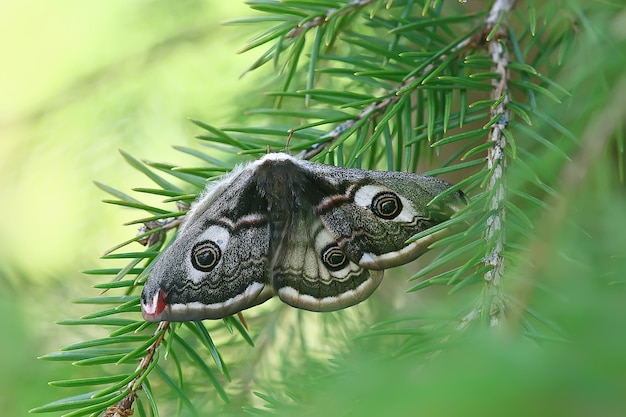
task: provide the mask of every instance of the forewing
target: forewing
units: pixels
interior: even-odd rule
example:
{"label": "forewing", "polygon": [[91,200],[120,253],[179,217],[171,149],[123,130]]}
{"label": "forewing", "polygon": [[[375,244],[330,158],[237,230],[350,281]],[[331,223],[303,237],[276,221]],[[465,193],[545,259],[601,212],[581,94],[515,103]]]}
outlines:
{"label": "forewing", "polygon": [[461,192],[452,194],[436,207],[431,207],[426,204],[450,186],[447,182],[434,178],[414,174],[341,168],[309,163],[309,168],[312,173],[326,179],[333,187],[334,191],[318,202],[316,206],[316,213],[342,249],[354,262],[365,268],[380,270],[408,263],[424,253],[430,244],[446,235],[449,231],[441,231],[409,244],[405,242],[414,235],[448,219],[453,213],[466,203]]}
{"label": "forewing", "polygon": [[204,195],[192,208],[176,239],[157,260],[142,292],[142,311],[145,319],[151,321],[184,321],[222,318],[263,302],[273,295],[271,288],[267,284],[266,276],[270,234],[267,206],[255,193],[257,189],[251,186],[254,170],[251,166],[242,171],[233,173]]}

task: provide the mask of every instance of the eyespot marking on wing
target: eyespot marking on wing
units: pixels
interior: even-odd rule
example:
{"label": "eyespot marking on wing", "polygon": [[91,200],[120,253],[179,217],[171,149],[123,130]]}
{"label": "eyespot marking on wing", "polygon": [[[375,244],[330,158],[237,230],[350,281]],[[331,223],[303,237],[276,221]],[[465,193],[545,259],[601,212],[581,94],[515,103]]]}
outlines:
{"label": "eyespot marking on wing", "polygon": [[[358,188],[354,195],[354,203],[371,211],[375,215],[383,220],[407,223],[413,222],[417,214],[413,206],[409,200],[387,188],[376,185],[365,185]],[[386,213],[377,210],[383,209],[386,203],[393,203],[393,209]]]}

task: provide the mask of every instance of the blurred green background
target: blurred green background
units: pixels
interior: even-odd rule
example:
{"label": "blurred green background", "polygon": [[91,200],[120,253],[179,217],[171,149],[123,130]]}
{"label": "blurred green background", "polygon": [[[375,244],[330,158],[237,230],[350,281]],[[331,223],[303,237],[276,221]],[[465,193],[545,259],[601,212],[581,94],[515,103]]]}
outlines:
{"label": "blurred green background", "polygon": [[186,119],[196,118],[218,124],[228,123],[241,96],[255,80],[250,75],[239,79],[252,58],[234,53],[244,42],[240,30],[222,26],[222,21],[252,14],[243,2],[211,2],[192,0],[162,1],[120,1],[95,2],[26,0],[0,3],[0,49],[3,55],[0,76],[0,188],[2,196],[0,231],[0,406],[3,416],[24,416],[30,408],[60,398],[64,393],[46,385],[48,380],[68,377],[72,366],[38,361],[36,357],[79,339],[78,330],[52,325],[52,321],[78,316],[83,310],[68,301],[95,291],[89,288],[95,281],[79,271],[104,265],[98,258],[110,246],[134,236],[137,226],[121,227],[122,223],[136,217],[136,213],[100,203],[107,195],[92,184],[95,179],[126,192],[132,187],[149,186],[149,181],[125,162],[117,150],[121,148],[137,158],[184,164],[184,155],[171,150],[171,145],[199,146],[193,137],[200,130]]}
{"label": "blurred green background", "polygon": [[[98,294],[90,286],[101,279],[80,274],[81,270],[112,266],[97,259],[108,248],[135,235],[136,227],[120,225],[137,217],[136,212],[100,203],[107,195],[92,184],[95,179],[126,192],[132,188],[152,185],[146,177],[131,168],[117,152],[120,148],[138,158],[184,165],[190,159],[171,149],[171,145],[198,147],[193,137],[200,130],[185,119],[195,118],[217,125],[231,124],[251,97],[244,95],[262,80],[263,71],[238,78],[255,58],[255,52],[241,56],[234,53],[253,32],[221,26],[222,21],[252,14],[244,3],[189,0],[161,0],[92,2],[27,0],[0,3],[0,50],[4,53],[0,73],[0,190],[2,194],[0,233],[0,408],[6,416],[25,416],[28,409],[64,397],[64,391],[46,386],[47,381],[71,378],[76,368],[63,363],[37,361],[36,357],[85,338],[89,329],[56,326],[51,323],[90,312],[92,308],[70,304],[71,299]],[[624,157],[622,153],[608,151],[593,169],[583,187],[572,196],[561,227],[546,245],[549,262],[531,278],[538,282],[530,304],[565,332],[566,344],[536,344],[516,333],[514,337],[476,334],[457,351],[446,352],[417,378],[410,355],[393,367],[381,366],[366,355],[346,358],[358,370],[301,390],[314,406],[307,415],[331,415],[354,406],[358,415],[412,415],[417,403],[423,415],[490,415],[626,415],[626,334],[625,261],[626,200],[612,160]],[[572,78],[595,70],[584,65],[607,63],[609,56],[619,66],[604,91],[587,81],[591,92],[577,95],[569,107],[562,107],[582,124],[588,122],[590,99],[604,100],[625,73],[617,53],[594,48],[603,59],[579,58],[582,63],[566,73]],[[569,127],[580,138],[585,127],[572,122]],[[373,368],[362,368],[369,361]]]}

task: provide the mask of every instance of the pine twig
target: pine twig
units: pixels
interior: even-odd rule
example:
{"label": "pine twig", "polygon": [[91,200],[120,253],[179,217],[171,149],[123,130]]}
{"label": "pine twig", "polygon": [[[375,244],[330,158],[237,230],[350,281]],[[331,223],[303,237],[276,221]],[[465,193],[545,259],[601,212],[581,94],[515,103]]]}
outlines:
{"label": "pine twig", "polygon": [[296,27],[287,33],[286,38],[295,38],[312,28],[321,26],[327,22],[333,15],[344,15],[354,11],[376,1],[377,0],[353,0],[349,2],[348,6],[339,12],[336,8],[329,8],[324,14],[306,22]]}
{"label": "pine twig", "polygon": [[502,277],[504,273],[505,261],[503,255],[505,240],[503,227],[505,223],[505,183],[504,170],[506,166],[505,154],[506,138],[503,132],[507,127],[510,118],[510,114],[507,106],[510,101],[509,85],[510,77],[508,66],[510,61],[509,55],[505,41],[507,36],[502,24],[503,19],[513,6],[516,0],[496,0],[493,5],[487,18],[486,22],[489,33],[487,37],[487,47],[493,63],[493,71],[500,76],[492,81],[493,89],[492,98],[497,105],[491,108],[490,120],[495,121],[490,129],[489,140],[494,145],[488,149],[487,160],[487,167],[492,173],[487,188],[487,194],[492,196],[489,206],[490,215],[486,222],[485,240],[490,243],[489,250],[484,259],[485,265],[490,267],[483,277],[487,286],[486,293],[490,301],[489,315],[490,325],[497,326],[501,321],[504,310],[504,298],[501,286]]}
{"label": "pine twig", "polygon": [[126,417],[133,414],[132,406],[137,396],[137,392],[141,387],[142,384],[138,384],[138,381],[143,380],[144,377],[154,359],[155,355],[169,328],[170,324],[169,322],[164,321],[159,324],[155,333],[156,334],[160,333],[156,340],[146,350],[146,355],[142,357],[137,369],[141,371],[138,374],[133,380],[129,382],[127,386],[130,391],[121,401],[107,408],[104,414],[104,417]]}
{"label": "pine twig", "polygon": [[453,55],[458,54],[466,48],[475,43],[474,36],[464,40],[451,49],[450,53],[441,55],[437,61],[428,65],[417,74],[410,77],[405,80],[399,85],[393,89],[385,91],[380,100],[373,102],[364,108],[357,116],[338,125],[329,132],[319,137],[327,141],[312,146],[309,150],[304,151],[300,156],[304,159],[310,159],[339,139],[342,134],[347,131],[363,119],[370,119],[385,112],[388,108],[399,100],[403,94],[410,93],[414,90],[408,88],[418,79],[425,76],[438,66],[439,63],[444,61]]}

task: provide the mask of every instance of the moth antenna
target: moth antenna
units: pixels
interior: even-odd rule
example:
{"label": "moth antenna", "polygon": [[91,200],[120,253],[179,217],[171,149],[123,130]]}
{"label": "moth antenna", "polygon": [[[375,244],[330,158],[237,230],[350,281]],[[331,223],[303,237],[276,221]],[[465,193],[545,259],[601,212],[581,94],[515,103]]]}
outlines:
{"label": "moth antenna", "polygon": [[293,129],[289,129],[288,131],[289,133],[288,137],[286,141],[285,148],[285,153],[291,155],[291,153],[289,150],[289,145],[294,133],[294,131]]}

